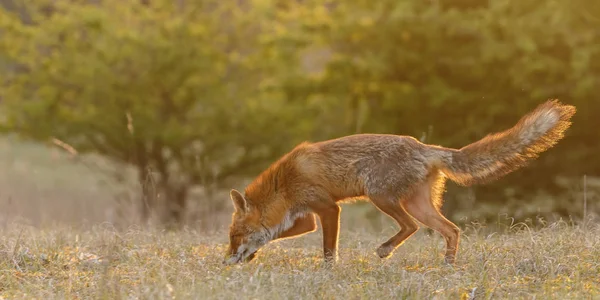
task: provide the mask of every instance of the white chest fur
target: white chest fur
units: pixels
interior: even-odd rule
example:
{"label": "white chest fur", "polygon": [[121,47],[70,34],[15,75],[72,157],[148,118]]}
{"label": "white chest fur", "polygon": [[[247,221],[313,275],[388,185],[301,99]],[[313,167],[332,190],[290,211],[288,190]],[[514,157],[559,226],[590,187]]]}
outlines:
{"label": "white chest fur", "polygon": [[294,224],[297,219],[302,217],[305,216],[306,212],[302,211],[300,212],[287,212],[281,222],[272,228],[269,229],[269,232],[272,238],[275,238],[279,236],[285,231],[293,227]]}

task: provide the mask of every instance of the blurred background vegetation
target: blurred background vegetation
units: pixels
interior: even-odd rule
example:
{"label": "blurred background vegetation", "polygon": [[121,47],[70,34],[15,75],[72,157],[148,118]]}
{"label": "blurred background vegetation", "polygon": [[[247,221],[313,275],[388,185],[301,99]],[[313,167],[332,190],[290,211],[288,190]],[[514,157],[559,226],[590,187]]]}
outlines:
{"label": "blurred background vegetation", "polygon": [[[493,223],[500,219],[531,220],[583,217],[585,193],[587,216],[600,213],[600,132],[597,118],[600,112],[600,2],[592,0],[436,0],[325,1],[321,0],[139,0],[0,0],[0,122],[4,134],[0,142],[0,213],[4,221],[20,216],[35,224],[105,222],[124,225],[154,221],[167,226],[191,225],[207,229],[227,225],[231,208],[227,193],[231,187],[241,188],[259,172],[301,140],[317,141],[355,133],[387,133],[411,135],[425,142],[459,148],[488,134],[511,127],[521,116],[551,97],[579,108],[565,139],[530,165],[490,185],[466,188],[450,183],[445,196],[444,214],[457,223],[481,222]],[[390,221],[369,204],[353,204],[346,218],[369,221],[378,228]]]}

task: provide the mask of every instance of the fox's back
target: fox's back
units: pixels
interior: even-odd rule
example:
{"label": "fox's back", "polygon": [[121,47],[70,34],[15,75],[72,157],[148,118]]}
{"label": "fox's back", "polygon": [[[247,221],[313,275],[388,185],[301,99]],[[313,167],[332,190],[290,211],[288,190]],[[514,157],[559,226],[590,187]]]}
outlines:
{"label": "fox's back", "polygon": [[309,178],[318,184],[324,186],[337,199],[383,193],[387,194],[392,193],[399,196],[409,189],[411,184],[420,182],[426,178],[430,168],[429,151],[428,146],[411,137],[381,134],[357,134],[311,144],[298,162],[299,166]]}

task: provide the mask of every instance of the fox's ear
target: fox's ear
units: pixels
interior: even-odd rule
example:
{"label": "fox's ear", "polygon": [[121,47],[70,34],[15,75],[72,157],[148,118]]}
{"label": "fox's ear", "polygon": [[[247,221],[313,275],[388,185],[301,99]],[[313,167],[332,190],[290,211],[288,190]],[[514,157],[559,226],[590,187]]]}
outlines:
{"label": "fox's ear", "polygon": [[243,213],[247,212],[248,209],[246,200],[240,192],[234,189],[233,188],[230,192],[230,196],[236,211]]}

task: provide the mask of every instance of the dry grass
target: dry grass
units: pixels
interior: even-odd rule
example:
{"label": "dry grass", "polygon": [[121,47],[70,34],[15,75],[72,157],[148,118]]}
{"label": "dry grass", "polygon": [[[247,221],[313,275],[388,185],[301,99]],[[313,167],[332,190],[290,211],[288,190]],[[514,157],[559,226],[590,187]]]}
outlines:
{"label": "dry grass", "polygon": [[[116,230],[109,225],[82,228],[82,224],[120,223],[123,218],[115,207],[115,198],[122,190],[96,171],[74,162],[60,150],[2,138],[0,143],[0,204],[0,298],[15,299],[61,299],[68,298],[91,299],[118,299],[122,298],[153,299],[397,299],[517,298],[522,299],[600,298],[600,225],[590,225],[586,230],[563,222],[531,230],[524,226],[505,227],[495,223],[500,232],[491,234],[489,229],[466,228],[455,268],[443,265],[443,240],[436,232],[429,238],[426,230],[422,230],[400,247],[390,259],[382,261],[373,254],[378,245],[395,233],[393,221],[382,215],[371,224],[364,217],[372,206],[356,204],[345,206],[343,211],[339,263],[331,269],[322,266],[320,231],[298,239],[283,241],[266,246],[251,264],[227,267],[220,264],[228,241],[223,227],[231,220],[229,215],[214,216],[209,223],[222,230],[210,234],[193,231],[167,233],[155,230]],[[124,221],[131,221],[131,214],[126,211]],[[15,223],[20,218],[32,226]],[[56,224],[68,224],[73,227],[62,227]]]}
{"label": "dry grass", "polygon": [[329,268],[322,265],[320,246],[320,231],[300,238],[273,243],[262,250],[251,264],[224,267],[221,263],[226,245],[226,232],[206,234],[190,231],[175,233],[135,230],[120,232],[104,225],[85,231],[57,228],[44,230],[12,224],[2,230],[0,246],[0,293],[4,298],[51,299],[55,298],[116,299],[124,298],[149,299],[445,299],[471,298],[482,299],[529,299],[600,298],[600,225],[591,225],[586,229],[564,223],[556,223],[537,230],[530,230],[524,226],[515,226],[502,233],[484,234],[472,228],[465,230],[457,263],[453,268],[442,264],[443,242],[437,233],[430,237],[422,230],[398,249],[390,259],[382,261],[373,254],[378,244],[395,232],[391,227],[376,236],[368,232],[342,231],[340,260],[336,266]]}

